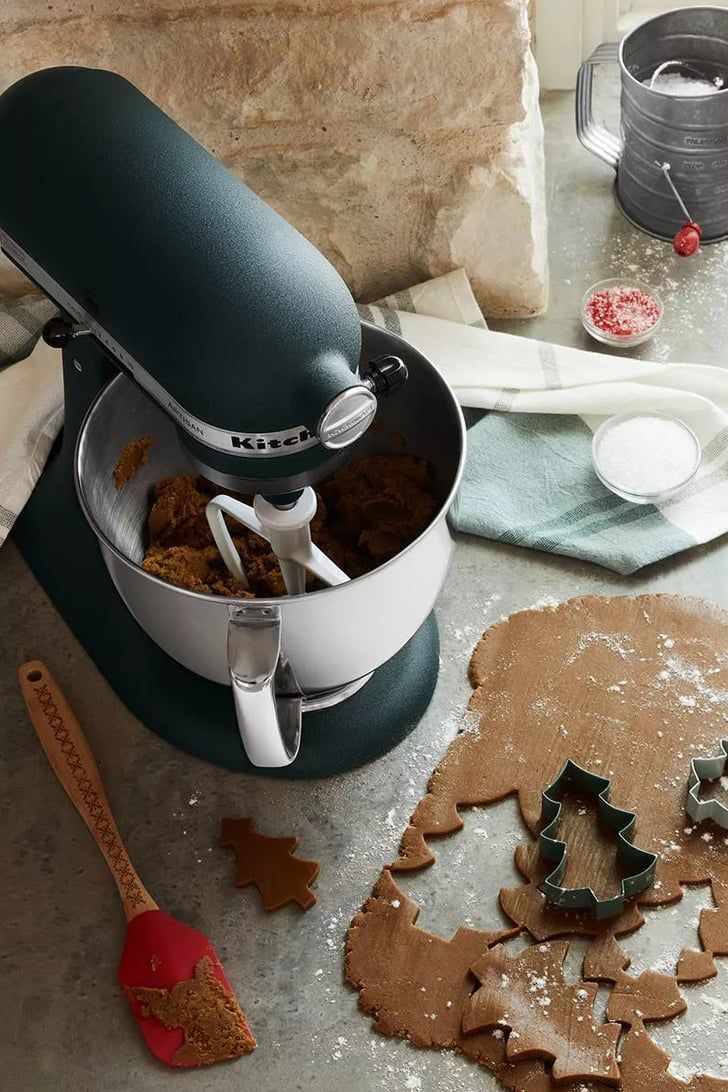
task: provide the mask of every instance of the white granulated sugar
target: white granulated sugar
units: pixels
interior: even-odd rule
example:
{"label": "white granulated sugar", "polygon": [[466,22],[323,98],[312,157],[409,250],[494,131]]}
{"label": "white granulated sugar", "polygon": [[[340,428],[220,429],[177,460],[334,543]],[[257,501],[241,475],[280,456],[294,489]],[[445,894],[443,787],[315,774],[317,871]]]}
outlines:
{"label": "white granulated sugar", "polygon": [[685,481],[694,469],[699,456],[697,444],[692,434],[681,422],[654,415],[645,414],[628,418],[609,427],[602,436],[596,451],[596,460],[601,474],[615,487],[639,496],[659,495],[675,488]]}
{"label": "white granulated sugar", "polygon": [[390,904],[393,908],[397,909],[400,907],[401,903],[399,899],[393,899]]}
{"label": "white granulated sugar", "polygon": [[690,708],[694,708],[696,704],[696,700],[693,696],[685,695],[680,695],[679,698],[679,702],[683,707]]}
{"label": "white granulated sugar", "polygon": [[695,76],[690,76],[674,71],[668,71],[660,73],[655,77],[651,76],[641,81],[644,85],[656,91],[673,96],[684,97],[692,97],[703,96],[717,93],[724,89],[724,82],[721,77],[716,77],[712,80]]}

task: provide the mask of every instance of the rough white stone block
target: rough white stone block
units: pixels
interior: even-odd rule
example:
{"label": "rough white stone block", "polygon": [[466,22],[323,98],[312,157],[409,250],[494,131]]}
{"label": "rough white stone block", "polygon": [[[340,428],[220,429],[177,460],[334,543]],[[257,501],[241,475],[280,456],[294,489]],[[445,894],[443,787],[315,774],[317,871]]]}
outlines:
{"label": "rough white stone block", "polygon": [[[542,129],[538,107],[538,83],[530,50],[526,0],[245,0],[223,5],[206,0],[57,0],[52,7],[37,0],[5,0],[0,7],[0,89],[37,68],[74,63],[113,69],[128,77],[306,234],[336,264],[358,299],[365,301],[464,265],[480,301],[489,315],[529,315],[546,306],[547,278]],[[0,265],[0,293],[20,289],[21,279]],[[12,149],[3,149],[3,170],[12,169]]]}

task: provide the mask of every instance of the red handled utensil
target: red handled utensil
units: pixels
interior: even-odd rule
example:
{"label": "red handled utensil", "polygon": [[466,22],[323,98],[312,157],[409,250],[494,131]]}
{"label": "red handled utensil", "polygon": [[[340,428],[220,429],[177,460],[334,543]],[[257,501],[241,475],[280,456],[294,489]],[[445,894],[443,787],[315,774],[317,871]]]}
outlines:
{"label": "red handled utensil", "polygon": [[673,248],[680,257],[688,257],[693,255],[698,251],[702,235],[702,227],[696,222],[692,218],[671,176],[671,167],[668,162],[657,162],[686,220],[676,233],[673,239]]}
{"label": "red handled utensil", "polygon": [[114,820],[95,761],[82,730],[56,681],[41,661],[32,661],[19,668],[20,687],[34,728],[56,776],[92,834],[114,878],[128,923],[118,974],[131,1009],[149,1049],[159,1060],[174,1066],[190,1067],[241,1056],[255,1048],[255,1042],[209,938],[163,913],[143,885],[130,860]]}

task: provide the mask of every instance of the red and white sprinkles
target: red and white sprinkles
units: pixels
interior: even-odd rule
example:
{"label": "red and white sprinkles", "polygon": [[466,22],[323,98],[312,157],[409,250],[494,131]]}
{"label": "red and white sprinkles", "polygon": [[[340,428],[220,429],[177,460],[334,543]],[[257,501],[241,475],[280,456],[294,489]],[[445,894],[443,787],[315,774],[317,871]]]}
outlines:
{"label": "red and white sprinkles", "polygon": [[648,332],[660,319],[660,306],[655,299],[640,289],[624,284],[618,284],[614,286],[596,291],[588,298],[584,306],[585,317],[592,326],[609,336],[629,338]]}

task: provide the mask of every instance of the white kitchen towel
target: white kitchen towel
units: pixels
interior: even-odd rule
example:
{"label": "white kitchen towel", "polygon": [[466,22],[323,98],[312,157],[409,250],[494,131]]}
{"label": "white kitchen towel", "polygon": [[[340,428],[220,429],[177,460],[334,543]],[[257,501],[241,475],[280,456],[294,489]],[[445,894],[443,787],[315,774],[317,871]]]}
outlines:
{"label": "white kitchen towel", "polygon": [[44,323],[58,311],[55,305],[45,298],[25,298],[0,307],[0,545],[4,541],[38,480],[63,421],[61,354],[38,339]]}

